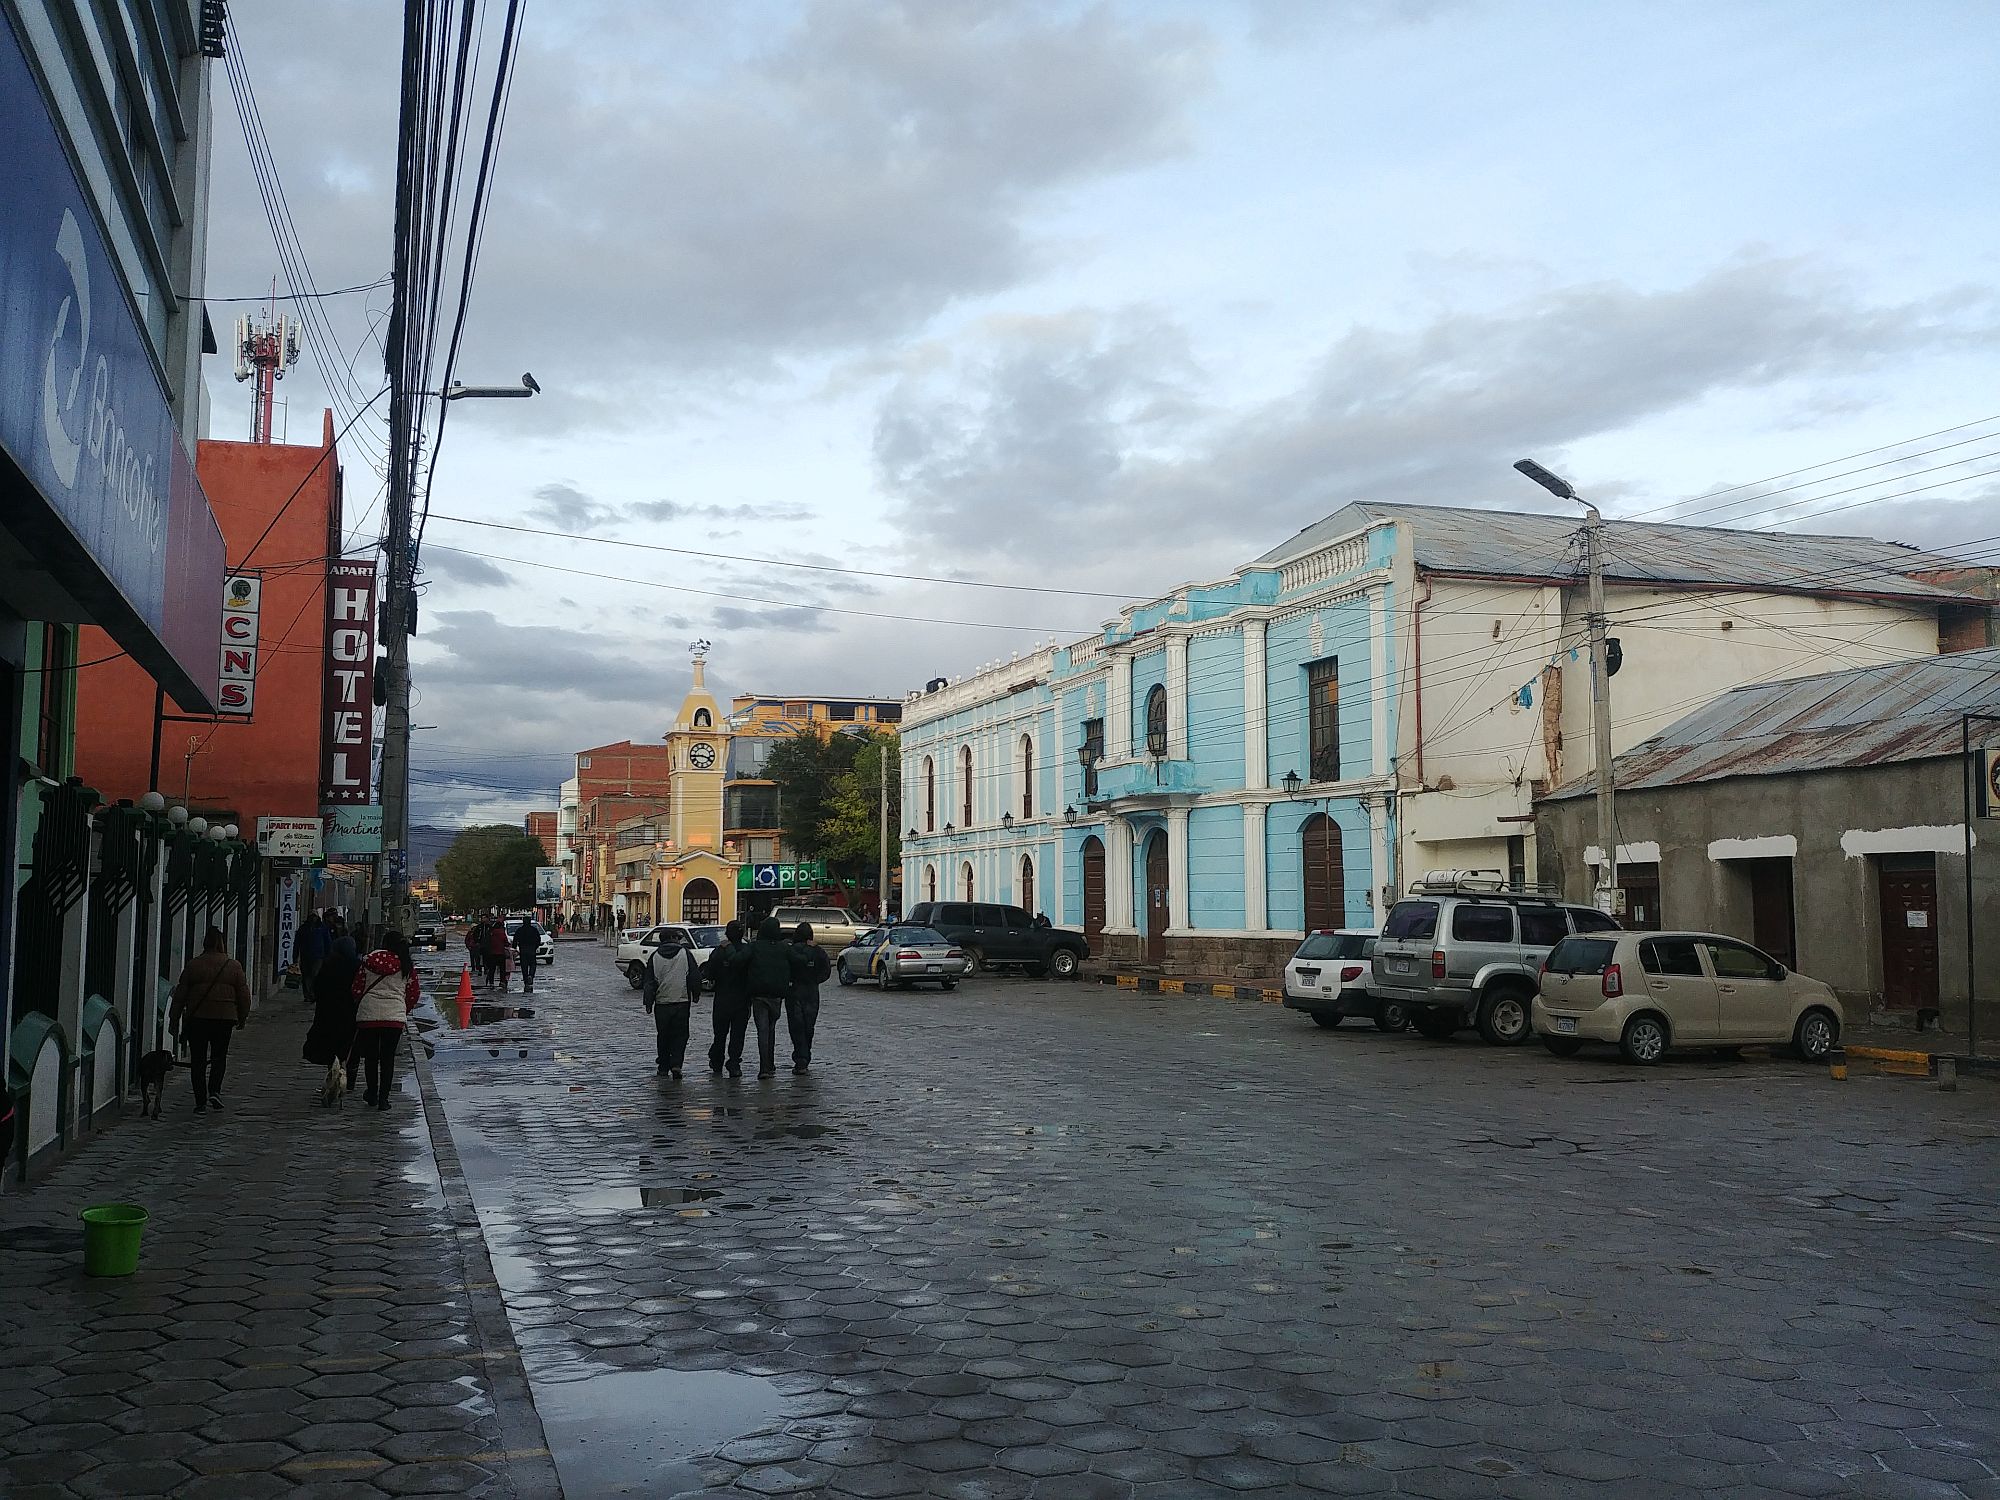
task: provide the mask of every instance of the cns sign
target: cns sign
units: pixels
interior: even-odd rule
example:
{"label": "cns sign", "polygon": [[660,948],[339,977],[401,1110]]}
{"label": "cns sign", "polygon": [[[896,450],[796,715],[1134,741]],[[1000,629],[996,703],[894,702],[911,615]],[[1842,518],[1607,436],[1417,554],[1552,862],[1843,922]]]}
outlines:
{"label": "cns sign", "polygon": [[222,603],[218,711],[221,715],[249,719],[253,714],[259,646],[261,579],[256,573],[236,573],[225,578]]}
{"label": "cns sign", "polygon": [[1979,816],[1990,818],[2000,817],[2000,749],[1990,748],[1979,751],[1980,786],[1979,793]]}

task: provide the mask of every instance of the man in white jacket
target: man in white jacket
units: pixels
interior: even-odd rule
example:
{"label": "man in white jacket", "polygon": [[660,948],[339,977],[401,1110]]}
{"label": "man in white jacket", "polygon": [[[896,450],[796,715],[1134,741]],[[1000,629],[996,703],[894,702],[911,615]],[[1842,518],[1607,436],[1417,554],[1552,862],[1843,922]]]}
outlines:
{"label": "man in white jacket", "polygon": [[681,945],[676,937],[668,935],[649,958],[642,978],[642,998],[646,1009],[653,1017],[656,1029],[656,1075],[680,1080],[689,1033],[691,1004],[700,994],[701,978],[692,950]]}

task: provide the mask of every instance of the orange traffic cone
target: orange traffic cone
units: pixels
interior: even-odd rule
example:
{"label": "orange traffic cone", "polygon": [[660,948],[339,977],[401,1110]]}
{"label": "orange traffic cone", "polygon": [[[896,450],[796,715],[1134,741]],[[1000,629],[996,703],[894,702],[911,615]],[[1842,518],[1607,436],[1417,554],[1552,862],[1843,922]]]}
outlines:
{"label": "orange traffic cone", "polygon": [[472,986],[468,967],[462,966],[461,977],[456,999],[458,1022],[461,1029],[469,1028],[473,996]]}

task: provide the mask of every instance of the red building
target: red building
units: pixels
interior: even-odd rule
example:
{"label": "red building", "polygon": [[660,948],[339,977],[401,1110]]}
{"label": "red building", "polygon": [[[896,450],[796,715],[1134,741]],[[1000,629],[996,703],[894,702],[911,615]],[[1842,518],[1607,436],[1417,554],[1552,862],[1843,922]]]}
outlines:
{"label": "red building", "polygon": [[615,909],[611,852],[613,825],[635,816],[668,810],[671,786],[671,752],[665,742],[645,744],[624,740],[576,753],[579,816],[578,867],[581,899],[596,910],[600,923],[610,923]]}
{"label": "red building", "polygon": [[550,866],[558,865],[557,840],[557,813],[552,810],[529,812],[525,818],[525,832],[540,842],[544,851],[544,864]]}
{"label": "red building", "polygon": [[338,557],[342,524],[341,477],[329,411],[320,445],[301,446],[203,440],[198,446],[195,466],[223,533],[229,575],[254,579],[255,619],[213,603],[225,623],[224,678],[250,698],[248,716],[186,717],[167,699],[154,771],[155,691],[153,679],[95,628],[85,629],[77,658],[89,664],[76,672],[76,773],[109,800],[137,798],[153,788],[215,821],[220,812],[252,839],[259,815],[315,817],[320,813],[327,633],[326,586],[329,560]]}

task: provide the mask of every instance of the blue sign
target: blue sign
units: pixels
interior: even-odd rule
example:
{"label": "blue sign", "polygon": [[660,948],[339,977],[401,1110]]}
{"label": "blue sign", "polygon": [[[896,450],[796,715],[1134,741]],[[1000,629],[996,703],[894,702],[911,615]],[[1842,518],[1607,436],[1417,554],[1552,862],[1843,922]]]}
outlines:
{"label": "blue sign", "polygon": [[179,432],[147,338],[85,192],[77,180],[13,22],[0,7],[0,214],[0,445],[34,488],[27,504],[5,520],[82,615],[104,627],[189,708],[211,708],[216,693],[219,625],[213,602],[223,574],[223,540]]}

